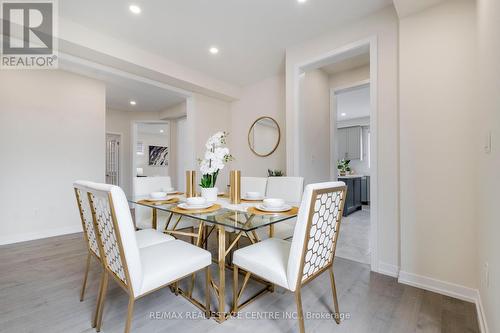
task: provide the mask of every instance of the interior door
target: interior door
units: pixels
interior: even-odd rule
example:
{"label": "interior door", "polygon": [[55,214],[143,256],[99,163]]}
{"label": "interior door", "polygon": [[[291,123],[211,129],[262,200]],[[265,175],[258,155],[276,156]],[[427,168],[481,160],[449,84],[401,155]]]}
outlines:
{"label": "interior door", "polygon": [[121,138],[120,135],[107,133],[106,136],[106,183],[119,186],[120,172],[120,142]]}

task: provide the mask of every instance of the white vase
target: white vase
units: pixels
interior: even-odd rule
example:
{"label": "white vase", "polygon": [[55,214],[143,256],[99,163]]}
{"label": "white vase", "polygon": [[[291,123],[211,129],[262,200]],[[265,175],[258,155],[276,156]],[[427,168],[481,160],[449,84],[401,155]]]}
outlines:
{"label": "white vase", "polygon": [[213,202],[217,201],[218,193],[218,188],[216,187],[212,187],[214,188],[201,188],[201,196],[207,200],[209,202]]}

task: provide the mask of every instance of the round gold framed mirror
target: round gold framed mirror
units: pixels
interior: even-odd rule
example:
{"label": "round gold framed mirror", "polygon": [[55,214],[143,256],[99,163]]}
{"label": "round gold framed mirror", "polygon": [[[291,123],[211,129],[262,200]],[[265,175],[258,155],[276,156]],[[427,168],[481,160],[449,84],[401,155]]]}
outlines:
{"label": "round gold framed mirror", "polygon": [[258,156],[262,157],[266,157],[272,154],[277,148],[280,142],[281,135],[279,126],[276,120],[268,116],[264,116],[257,119],[252,125],[249,130],[248,137],[248,143],[250,148],[252,152]]}

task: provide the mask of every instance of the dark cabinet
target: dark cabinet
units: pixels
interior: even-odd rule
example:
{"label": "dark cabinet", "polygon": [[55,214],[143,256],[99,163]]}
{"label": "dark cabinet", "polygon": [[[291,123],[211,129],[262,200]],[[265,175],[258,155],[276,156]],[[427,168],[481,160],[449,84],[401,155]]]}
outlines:
{"label": "dark cabinet", "polygon": [[370,176],[363,176],[361,180],[361,198],[362,204],[369,204],[370,202]]}
{"label": "dark cabinet", "polygon": [[344,208],[343,216],[347,216],[352,213],[358,210],[362,210],[362,177],[339,177],[338,179],[346,184],[347,188],[347,193]]}

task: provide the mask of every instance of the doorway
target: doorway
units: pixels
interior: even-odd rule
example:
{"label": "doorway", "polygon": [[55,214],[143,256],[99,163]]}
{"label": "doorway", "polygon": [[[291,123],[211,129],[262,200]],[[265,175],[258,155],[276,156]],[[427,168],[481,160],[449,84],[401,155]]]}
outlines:
{"label": "doorway", "polygon": [[[369,264],[374,272],[379,270],[378,263],[377,178],[377,42],[375,37],[353,43],[318,56],[295,66],[293,81],[295,101],[291,114],[293,132],[298,133],[292,141],[292,151],[288,156],[289,160],[287,165],[292,167],[295,174],[310,178],[308,182],[335,180],[342,180],[352,189],[357,188],[355,195],[356,203],[351,206],[352,221],[359,214],[365,214],[363,230],[346,231],[349,217],[344,217],[342,230],[337,251],[337,255]],[[339,131],[338,122],[344,112],[336,113],[338,97],[348,92],[357,90],[357,86],[365,86],[368,93],[366,105],[369,113],[365,118],[366,124],[353,123],[348,119],[342,119],[342,124],[344,139],[337,137]],[[370,164],[369,179],[365,178],[366,174],[343,174],[344,178],[339,178],[338,162],[349,158]],[[363,234],[363,247],[365,251],[363,258],[343,254],[340,245],[343,237],[349,245],[356,241],[348,236],[359,234]],[[349,162],[355,164],[349,166],[346,170],[363,169],[355,162]],[[349,76],[344,74],[345,70],[352,70]],[[329,140],[317,140],[318,136]],[[340,143],[346,146],[341,151]],[[351,223],[355,226],[360,226],[360,223]],[[339,76],[332,80],[332,75]],[[341,152],[345,157],[338,156]],[[346,129],[351,127],[356,129]]]}
{"label": "doorway", "polygon": [[106,183],[118,186],[120,186],[121,182],[120,177],[121,177],[120,166],[121,166],[120,159],[120,154],[121,134],[111,133],[106,133]]}

